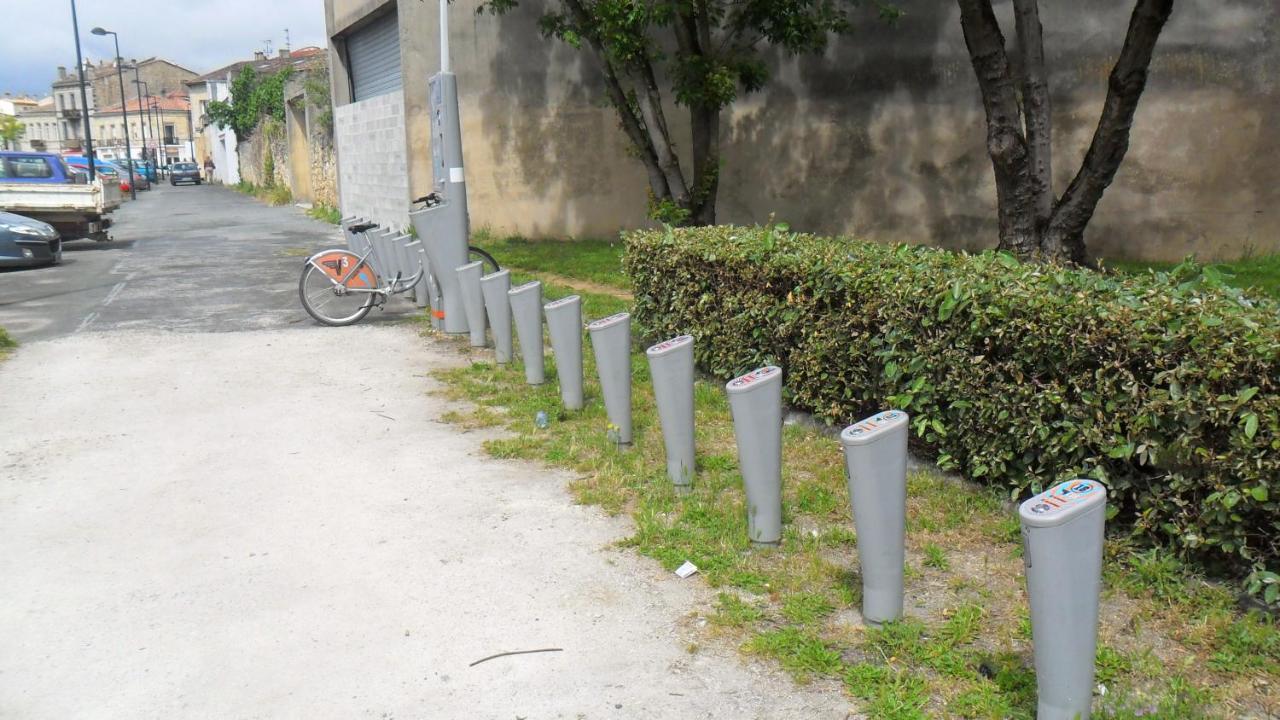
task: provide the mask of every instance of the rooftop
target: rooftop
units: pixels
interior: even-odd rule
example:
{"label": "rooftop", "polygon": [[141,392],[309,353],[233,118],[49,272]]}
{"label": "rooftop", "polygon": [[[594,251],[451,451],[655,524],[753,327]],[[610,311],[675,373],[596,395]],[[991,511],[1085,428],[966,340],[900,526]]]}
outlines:
{"label": "rooftop", "polygon": [[233,63],[185,82],[192,85],[210,81],[224,81],[228,75],[234,75],[240,72],[243,67],[250,66],[258,73],[274,73],[286,67],[300,67],[325,52],[321,47],[306,47],[290,52],[282,50],[278,56],[268,57],[262,52],[255,53],[255,59]]}

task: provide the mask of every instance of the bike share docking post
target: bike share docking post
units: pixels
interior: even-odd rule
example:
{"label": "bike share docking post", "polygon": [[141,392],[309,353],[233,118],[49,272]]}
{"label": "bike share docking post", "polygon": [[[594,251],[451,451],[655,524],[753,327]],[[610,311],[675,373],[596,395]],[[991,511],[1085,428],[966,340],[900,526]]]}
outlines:
{"label": "bike share docking post", "polygon": [[1035,668],[1038,694],[1037,720],[1089,720],[1094,679],[1107,493],[1103,484],[1086,478],[1066,481],[1023,502],[1018,511],[1023,535],[1025,573],[1030,604]]}
{"label": "bike share docking post", "polygon": [[[429,305],[430,293],[428,280],[429,274],[426,270],[426,258],[420,241],[415,240],[404,245],[412,266],[416,274],[418,262],[424,270],[422,276],[414,287],[415,305],[419,308],[425,308]],[[431,318],[434,324],[435,319],[432,314]]]}
{"label": "bike share docking post", "polygon": [[439,313],[443,313],[443,331],[452,334],[461,334],[469,331],[461,288],[454,269],[468,263],[469,219],[457,90],[457,78],[449,69],[447,1],[441,0],[441,71],[429,79],[429,98],[432,139],[431,143],[435,188],[443,197],[436,203],[410,213],[411,220],[426,248],[442,297]]}
{"label": "bike share docking post", "polygon": [[857,537],[857,546],[861,567],[863,592],[862,615],[867,624],[877,625],[901,618],[903,609],[903,584],[905,557],[906,472],[909,417],[904,411],[888,410],[849,426],[839,435],[844,455],[846,474]]}
{"label": "bike share docking post", "polygon": [[363,222],[363,220],[354,216],[350,216],[342,219],[340,225],[347,243],[349,249],[358,254],[363,254],[363,249],[357,239],[359,234],[351,232],[350,228],[355,225]]}
{"label": "bike share docking post", "polygon": [[584,405],[583,397],[582,326],[580,296],[571,295],[544,305],[544,310],[553,354],[556,361],[557,373],[563,405],[567,410],[581,410]]}
{"label": "bike share docking post", "polygon": [[545,370],[543,352],[542,311],[542,287],[540,282],[534,281],[511,289],[508,293],[509,303],[521,349],[527,385],[542,385],[545,381]]}
{"label": "bike share docking post", "polygon": [[511,311],[508,295],[510,288],[510,273],[506,270],[500,270],[495,273],[483,276],[480,281],[483,295],[484,305],[493,336],[495,349],[495,361],[499,364],[507,364],[511,362],[513,353]]}
{"label": "bike share docking post", "polygon": [[695,473],[694,406],[694,371],[693,338],[687,334],[654,345],[646,350],[666,451],[667,472],[678,493],[688,492]]}
{"label": "bike share docking post", "polygon": [[481,283],[481,277],[483,273],[483,266],[481,262],[473,262],[456,268],[455,272],[462,291],[465,312],[470,333],[470,343],[472,347],[478,347],[482,348],[487,346],[486,333],[485,303]]}
{"label": "bike share docking post", "polygon": [[632,443],[632,401],[630,315],[624,312],[592,322],[586,326],[591,339],[607,415],[610,423],[616,428],[616,443],[627,445]]}
{"label": "bike share docking post", "polygon": [[781,404],[782,370],[775,366],[765,366],[729,381],[726,386],[733,420],[741,473],[744,481],[747,506],[749,540],[756,546],[779,545],[781,540],[781,437],[782,421]]}

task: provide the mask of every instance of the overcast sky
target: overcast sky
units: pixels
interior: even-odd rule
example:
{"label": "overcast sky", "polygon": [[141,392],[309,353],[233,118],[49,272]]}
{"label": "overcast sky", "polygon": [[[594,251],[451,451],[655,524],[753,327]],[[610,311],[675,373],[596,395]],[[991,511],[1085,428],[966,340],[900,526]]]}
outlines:
{"label": "overcast sky", "polygon": [[[120,53],[126,59],[158,56],[201,74],[235,61],[250,58],[255,50],[264,50],[268,40],[273,53],[284,46],[287,27],[293,49],[310,45],[325,46],[323,0],[76,0],[83,54],[87,60],[111,59],[115,54],[111,36],[94,36],[89,31],[97,25],[120,34]],[[75,67],[75,50],[69,0],[0,0],[0,26],[5,27],[0,47],[0,92],[25,93],[41,97],[47,95],[58,65]]]}

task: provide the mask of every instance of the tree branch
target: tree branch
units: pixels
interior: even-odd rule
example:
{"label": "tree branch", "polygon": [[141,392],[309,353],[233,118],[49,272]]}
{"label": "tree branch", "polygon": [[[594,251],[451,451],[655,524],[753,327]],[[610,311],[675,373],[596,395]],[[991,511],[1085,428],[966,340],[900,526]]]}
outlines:
{"label": "tree branch", "polygon": [[1145,86],[1155,44],[1172,11],[1173,0],[1137,0],[1120,54],[1109,77],[1108,91],[1099,122],[1081,167],[1056,207],[1050,220],[1049,235],[1069,258],[1078,262],[1084,262],[1083,232],[1105,190],[1111,183],[1127,151],[1133,118]]}
{"label": "tree branch", "polygon": [[1014,0],[1016,33],[1023,63],[1023,109],[1030,173],[1033,186],[1037,224],[1043,228],[1048,222],[1053,210],[1054,198],[1052,190],[1052,120],[1050,99],[1045,71],[1042,27],[1038,12],[1038,0]]}
{"label": "tree branch", "polygon": [[597,36],[585,30],[590,27],[586,11],[579,0],[565,0],[565,4],[570,10],[586,38],[604,73],[606,90],[618,114],[624,132],[628,137],[646,169],[651,190],[654,196],[660,199],[669,197],[671,193],[666,177],[659,164],[657,154],[641,118],[636,115],[613,65]]}
{"label": "tree branch", "polygon": [[672,198],[683,207],[688,205],[689,199],[688,187],[671,139],[662,105],[661,94],[651,62],[646,58],[639,58],[631,64],[640,88],[637,92],[637,100],[644,122],[644,126],[652,142],[658,162],[666,179]]}

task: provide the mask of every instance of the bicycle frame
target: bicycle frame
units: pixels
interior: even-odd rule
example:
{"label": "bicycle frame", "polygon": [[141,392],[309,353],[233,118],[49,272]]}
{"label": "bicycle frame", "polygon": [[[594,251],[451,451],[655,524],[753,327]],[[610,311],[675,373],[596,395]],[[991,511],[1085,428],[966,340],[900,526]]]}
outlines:
{"label": "bicycle frame", "polygon": [[318,253],[308,259],[308,263],[325,275],[334,286],[341,286],[345,288],[345,292],[354,293],[392,295],[406,292],[420,282],[426,271],[424,264],[420,260],[416,271],[410,278],[402,280],[399,274],[386,285],[378,288],[355,288],[347,286],[347,282],[363,267],[367,266],[376,273],[376,269],[368,262],[368,258],[375,252],[372,244],[363,255],[358,256],[358,260],[341,278],[335,279],[322,267],[316,263],[315,257],[324,253]]}

